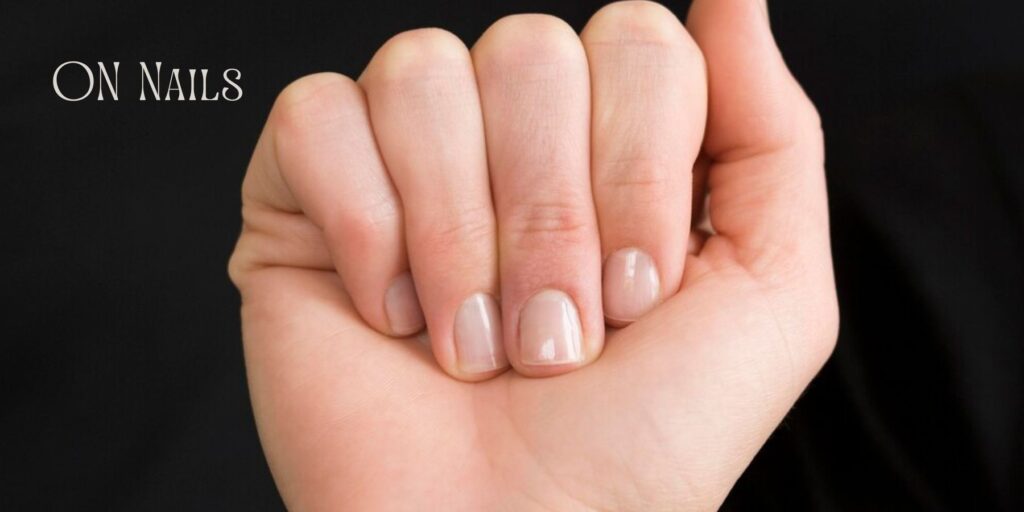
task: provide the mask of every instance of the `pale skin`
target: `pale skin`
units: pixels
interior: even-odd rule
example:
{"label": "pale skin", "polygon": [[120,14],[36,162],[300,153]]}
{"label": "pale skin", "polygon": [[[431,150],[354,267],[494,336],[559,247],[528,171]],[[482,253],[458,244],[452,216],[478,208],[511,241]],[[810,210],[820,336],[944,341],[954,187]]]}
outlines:
{"label": "pale skin", "polygon": [[[684,24],[656,3],[622,1],[599,10],[579,35],[556,17],[515,15],[495,22],[469,50],[457,37],[436,28],[404,32],[386,42],[357,80],[326,73],[301,78],[279,95],[255,151],[243,185],[244,227],[229,269],[241,293],[244,347],[251,395],[262,444],[283,499],[292,510],[714,510],[832,351],[839,325],[829,246],[822,138],[816,110],[787,69],[771,35],[765,4],[756,0],[696,0]],[[699,231],[705,197],[711,232]]]}

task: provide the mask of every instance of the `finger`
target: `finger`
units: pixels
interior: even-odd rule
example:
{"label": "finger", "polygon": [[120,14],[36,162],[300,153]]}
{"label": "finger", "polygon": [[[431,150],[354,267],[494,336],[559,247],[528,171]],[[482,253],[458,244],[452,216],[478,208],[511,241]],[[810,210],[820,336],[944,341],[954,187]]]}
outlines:
{"label": "finger", "polygon": [[548,15],[507,16],[490,27],[472,50],[481,97],[492,186],[499,227],[500,269],[505,339],[510,362],[523,374],[538,376],[565,372],[597,357],[604,342],[600,292],[600,248],[589,178],[589,86],[586,57],[579,39],[567,24]]}
{"label": "finger", "polygon": [[481,113],[472,62],[467,48],[456,36],[436,28],[405,32],[392,38],[377,52],[359,81],[367,93],[374,133],[405,210],[406,239],[411,266],[425,315],[435,356],[447,373],[464,380],[480,380],[494,375],[508,366],[501,334],[501,318],[496,298],[498,293],[496,225],[491,200]]}
{"label": "finger", "polygon": [[690,223],[691,173],[702,143],[706,112],[706,90],[703,58],[694,43],[673,13],[655,2],[627,1],[608,5],[592,16],[581,36],[588,57],[593,98],[591,174],[604,261],[603,286],[604,314],[609,323],[619,326],[631,323],[677,291],[683,272]]}
{"label": "finger", "polygon": [[787,69],[771,35],[764,3],[752,0],[696,0],[690,10],[687,26],[706,57],[709,77],[709,113],[704,148],[712,162],[708,178],[710,193],[710,221],[722,245],[711,239],[707,248],[728,249],[743,266],[760,276],[796,276],[813,281],[831,282],[828,251],[828,226],[820,124],[815,109]]}
{"label": "finger", "polygon": [[[321,231],[331,262],[324,262],[322,254],[316,266],[336,269],[361,316],[378,331],[393,335],[410,335],[422,329],[423,320],[408,271],[402,232],[400,203],[387,175],[373,138],[362,92],[354,82],[342,75],[323,73],[303,78],[288,86],[277,100],[256,149],[243,185],[246,208],[252,210],[246,220],[270,216],[288,221],[291,225],[302,224],[293,217],[300,213]],[[264,246],[265,256],[250,263],[254,266],[303,266],[291,257],[280,257],[292,244]],[[284,236],[288,238],[310,231],[297,229]]]}

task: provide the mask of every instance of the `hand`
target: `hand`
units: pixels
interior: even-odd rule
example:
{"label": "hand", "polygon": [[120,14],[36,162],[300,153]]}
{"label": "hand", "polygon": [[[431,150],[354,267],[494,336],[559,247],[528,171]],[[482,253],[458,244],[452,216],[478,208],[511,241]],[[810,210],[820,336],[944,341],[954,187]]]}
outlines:
{"label": "hand", "polygon": [[[684,269],[691,214],[691,170],[700,150],[706,119],[706,81],[700,52],[678,21],[659,8],[652,26],[633,26],[621,19],[621,5],[591,24],[580,39],[557,19],[540,16],[513,17],[494,25],[469,52],[457,37],[439,30],[419,30],[398,35],[379,50],[358,82],[333,74],[312,75],[287,88],[276,104],[245,183],[246,227],[257,236],[243,236],[238,259],[243,271],[257,267],[301,267],[335,272],[364,323],[389,336],[410,336],[428,326],[433,353],[442,368],[457,379],[477,382],[496,376],[511,363],[520,374],[550,377],[595,361],[604,346],[605,322],[626,326],[678,291]],[[651,29],[664,47],[653,49],[619,42],[621,38],[647,39]],[[703,205],[704,189],[697,186],[698,205]]]}
{"label": "hand", "polygon": [[[555,18],[535,15],[506,17],[491,27],[469,53],[454,37],[435,29],[401,34],[382,47],[357,84],[337,75],[313,75],[287,88],[274,107],[243,184],[244,228],[229,269],[243,296],[243,333],[252,400],[264,449],[286,504],[297,510],[491,510],[554,509],[674,510],[715,508],[832,350],[838,322],[830,260],[821,135],[815,110],[786,69],[772,39],[764,5],[755,0],[696,0],[684,28],[664,7],[642,2],[614,3],[595,14],[580,37]],[[693,189],[700,205],[706,178],[712,236],[689,239],[690,168],[700,149],[705,156],[693,166]],[[409,334],[421,328],[425,317],[433,351],[385,336]],[[625,329],[609,333],[603,356],[603,316]],[[519,319],[490,330],[482,319]],[[599,281],[602,256],[606,258],[603,309]],[[403,273],[411,265],[416,293]],[[554,378],[526,379],[577,370]],[[517,370],[501,373],[506,360]]]}

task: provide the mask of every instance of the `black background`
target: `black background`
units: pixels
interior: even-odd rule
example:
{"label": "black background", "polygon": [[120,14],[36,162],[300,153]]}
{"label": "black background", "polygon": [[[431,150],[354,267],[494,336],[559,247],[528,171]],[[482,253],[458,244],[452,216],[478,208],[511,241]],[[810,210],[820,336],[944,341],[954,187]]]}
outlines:
{"label": "black background", "polygon": [[[0,290],[0,510],[276,510],[282,508],[258,445],[245,386],[237,314],[238,299],[224,271],[239,225],[239,185],[252,148],[275,94],[294,78],[323,69],[357,75],[377,47],[397,31],[429,25],[446,27],[471,44],[490,22],[505,14],[537,10],[562,16],[578,29],[603,2],[340,1],[278,5],[197,3],[117,4],[5,2],[0,10],[0,145],[3,281]],[[836,354],[736,487],[725,508],[747,510],[1024,510],[1024,376],[1024,142],[1024,2],[791,0],[772,2],[772,23],[789,65],[822,112],[826,134],[835,257],[843,320]],[[161,61],[168,67],[242,70],[241,102],[138,102],[137,63]],[[121,101],[64,103],[54,94],[50,81],[55,67],[68,60],[122,62]],[[683,18],[687,5],[670,5]]]}

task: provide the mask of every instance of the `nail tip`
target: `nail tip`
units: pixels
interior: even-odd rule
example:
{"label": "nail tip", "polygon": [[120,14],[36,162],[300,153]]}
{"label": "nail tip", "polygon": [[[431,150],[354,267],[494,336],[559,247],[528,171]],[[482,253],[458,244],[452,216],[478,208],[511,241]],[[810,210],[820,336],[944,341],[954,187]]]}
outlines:
{"label": "nail tip", "polygon": [[506,368],[509,365],[496,360],[493,364],[485,365],[477,364],[467,364],[459,363],[459,370],[463,373],[469,375],[476,375],[490,373]]}
{"label": "nail tip", "polygon": [[575,358],[573,359],[545,360],[523,360],[523,364],[526,366],[535,367],[546,367],[566,365],[577,364],[582,362],[582,358]]}

